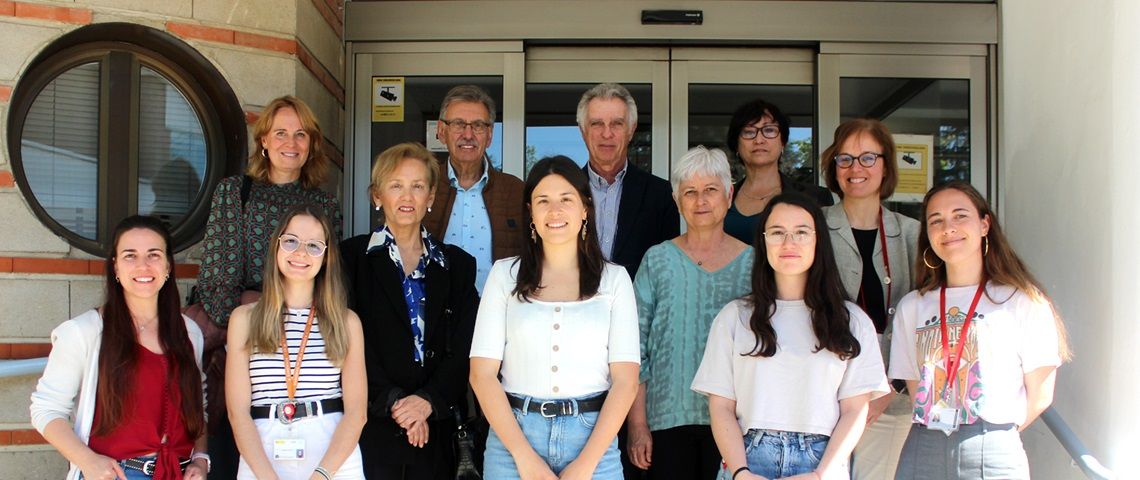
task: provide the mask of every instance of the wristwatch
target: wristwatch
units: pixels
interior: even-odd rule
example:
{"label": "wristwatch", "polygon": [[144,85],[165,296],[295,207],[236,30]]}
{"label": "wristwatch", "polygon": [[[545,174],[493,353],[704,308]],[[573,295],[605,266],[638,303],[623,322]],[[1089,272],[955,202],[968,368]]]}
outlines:
{"label": "wristwatch", "polygon": [[207,466],[207,473],[209,473],[212,468],[212,464],[210,455],[204,452],[196,452],[191,455],[190,460],[194,461],[198,459],[205,459]]}

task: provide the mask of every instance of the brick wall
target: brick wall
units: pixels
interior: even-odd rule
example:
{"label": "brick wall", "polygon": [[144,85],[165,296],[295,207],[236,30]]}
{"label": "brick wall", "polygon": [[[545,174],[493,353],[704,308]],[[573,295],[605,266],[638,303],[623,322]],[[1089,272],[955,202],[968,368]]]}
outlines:
{"label": "brick wall", "polygon": [[[344,96],[343,0],[83,0],[65,1],[0,1],[0,78],[0,215],[4,226],[0,230],[0,360],[44,356],[50,347],[48,336],[54,326],[98,304],[102,299],[101,260],[70,246],[37,220],[13,178],[6,135],[8,109],[13,89],[33,58],[54,40],[83,25],[107,22],[130,22],[169,32],[195,48],[223,74],[245,111],[248,124],[256,120],[263,105],[284,94],[297,94],[314,108],[338,166],[342,161]],[[0,402],[15,407],[0,412],[0,478],[61,478],[67,463],[30,428],[27,406],[36,376],[0,379]],[[197,247],[175,256],[180,265],[176,275],[183,292],[188,291],[197,272]],[[337,177],[329,185],[340,185]]]}

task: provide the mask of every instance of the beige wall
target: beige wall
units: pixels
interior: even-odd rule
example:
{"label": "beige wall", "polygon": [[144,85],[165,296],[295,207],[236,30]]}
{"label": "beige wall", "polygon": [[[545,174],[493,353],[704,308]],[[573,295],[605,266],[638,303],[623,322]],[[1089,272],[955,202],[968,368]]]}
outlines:
{"label": "beige wall", "polygon": [[[318,12],[317,1],[324,5],[326,0],[90,0],[63,1],[23,0],[17,8],[0,16],[0,92],[16,86],[32,59],[55,39],[83,25],[47,15],[21,14],[28,3],[64,8],[93,23],[130,22],[166,31],[171,24],[236,32],[287,44],[294,41],[332,80],[323,82],[300,60],[301,55],[270,48],[203,40],[192,35],[177,34],[222,72],[245,112],[258,113],[272,98],[294,93],[312,106],[327,136],[339,151],[343,142],[343,105],[344,51],[339,26],[333,28]],[[103,294],[100,276],[36,272],[0,272],[0,343],[47,343],[50,331],[61,322],[98,304]],[[0,265],[8,258],[88,259],[95,258],[70,246],[36,219],[20,189],[0,186]],[[0,441],[0,478],[62,478],[67,463],[47,445],[10,445]],[[0,401],[11,407],[0,412],[0,432],[29,430],[28,399],[38,376],[0,379]],[[12,173],[5,130],[0,130],[0,176]],[[0,97],[0,127],[6,127],[9,103]],[[196,248],[178,254],[178,262],[195,261]],[[180,286],[186,293],[194,279],[181,279]],[[340,185],[339,170],[330,183]]]}
{"label": "beige wall", "polygon": [[[1001,2],[999,154],[1004,223],[1018,250],[1051,292],[1066,319],[1077,358],[1060,370],[1055,406],[1094,454],[1124,478],[1132,478],[1140,468],[1140,456],[1134,448],[1140,435],[1140,414],[1137,383],[1134,373],[1140,358],[1138,327],[1140,249],[1136,248],[1140,225],[1136,180],[1140,171],[1135,140],[1140,137],[1140,42],[1135,29],[1140,23],[1140,7],[1135,0],[1008,0]],[[1036,479],[1084,478],[1069,466],[1069,457],[1041,424],[1023,435]]]}

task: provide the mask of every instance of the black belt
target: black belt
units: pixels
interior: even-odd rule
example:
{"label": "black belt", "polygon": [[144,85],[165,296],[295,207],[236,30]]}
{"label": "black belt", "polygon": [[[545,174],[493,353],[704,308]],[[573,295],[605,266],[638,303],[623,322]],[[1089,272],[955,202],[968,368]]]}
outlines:
{"label": "black belt", "polygon": [[[543,417],[551,418],[561,416],[569,416],[581,413],[600,411],[608,394],[604,392],[596,396],[585,399],[574,401],[570,399],[539,401],[531,398],[526,411],[540,413]],[[507,394],[508,400],[511,407],[521,409],[528,403],[525,398]],[[575,412],[574,403],[578,404]]]}
{"label": "black belt", "polygon": [[[250,412],[253,419],[261,419],[270,418],[271,411],[276,407],[276,418],[282,422],[287,424],[306,417],[315,416],[320,412],[326,414],[340,412],[344,412],[343,401],[341,398],[334,398],[317,401],[297,402],[282,401],[275,405],[271,406],[251,406]],[[292,403],[294,407],[294,412],[291,418],[287,418],[284,413],[285,411],[284,405]],[[318,402],[321,406],[318,410]]]}
{"label": "black belt", "polygon": [[[120,465],[124,467],[140,471],[149,476],[154,476],[156,465],[156,459],[151,458],[146,460],[143,460],[139,458],[131,458],[120,461]],[[180,467],[183,471],[190,464],[192,460],[188,459],[180,462]]]}

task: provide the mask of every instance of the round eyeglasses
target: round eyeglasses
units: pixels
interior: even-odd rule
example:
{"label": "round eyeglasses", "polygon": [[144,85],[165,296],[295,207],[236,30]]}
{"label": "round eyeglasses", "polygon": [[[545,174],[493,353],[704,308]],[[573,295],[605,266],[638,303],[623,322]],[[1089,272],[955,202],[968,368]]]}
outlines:
{"label": "round eyeglasses", "polygon": [[778,230],[768,231],[762,233],[764,237],[765,241],[768,245],[781,245],[790,239],[795,244],[801,244],[814,237],[815,231],[808,229],[802,229],[789,232],[789,231]]}
{"label": "round eyeglasses", "polygon": [[857,158],[860,165],[866,168],[870,168],[874,166],[878,159],[883,157],[882,153],[870,152],[864,152],[856,156],[842,153],[834,156],[833,159],[836,164],[839,168],[850,168]]}
{"label": "round eyeglasses", "polygon": [[778,125],[765,125],[759,128],[747,127],[742,129],[739,134],[740,138],[748,140],[755,139],[758,134],[768,139],[774,139],[780,137],[780,129]]}
{"label": "round eyeglasses", "polygon": [[302,240],[294,235],[290,234],[282,234],[279,238],[279,244],[281,249],[287,253],[291,253],[295,252],[304,245],[304,250],[310,257],[319,257],[325,254],[327,246],[324,242],[317,240]]}

